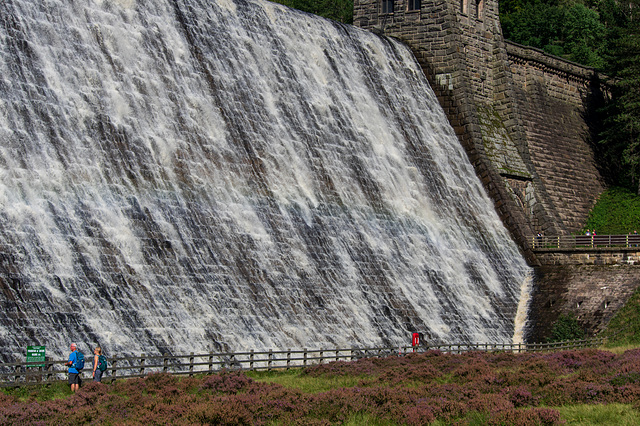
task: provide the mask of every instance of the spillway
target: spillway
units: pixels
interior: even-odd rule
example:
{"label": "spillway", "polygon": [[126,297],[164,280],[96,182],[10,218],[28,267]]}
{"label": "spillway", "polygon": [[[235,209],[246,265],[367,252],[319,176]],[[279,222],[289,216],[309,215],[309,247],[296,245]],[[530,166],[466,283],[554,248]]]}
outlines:
{"label": "spillway", "polygon": [[422,332],[429,342],[511,342],[521,287],[530,271],[494,210],[411,51],[397,41],[268,2],[248,0],[3,0],[0,4],[0,355],[5,362],[24,358],[26,345],[45,345],[49,356],[62,357],[73,340],[85,351],[99,343],[107,354],[204,352],[218,350],[354,347],[409,344],[412,331]]}

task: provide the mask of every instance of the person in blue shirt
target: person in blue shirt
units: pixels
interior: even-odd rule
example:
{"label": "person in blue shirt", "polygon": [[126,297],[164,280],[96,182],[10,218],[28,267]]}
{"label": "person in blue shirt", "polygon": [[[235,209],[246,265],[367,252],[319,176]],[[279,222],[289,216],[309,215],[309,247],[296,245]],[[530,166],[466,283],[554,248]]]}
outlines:
{"label": "person in blue shirt", "polygon": [[79,388],[81,383],[81,380],[79,372],[74,366],[77,359],[77,346],[75,343],[71,343],[70,348],[71,352],[67,364],[65,364],[69,366],[68,371],[69,375],[69,379],[68,383],[70,384],[72,392],[76,392]]}

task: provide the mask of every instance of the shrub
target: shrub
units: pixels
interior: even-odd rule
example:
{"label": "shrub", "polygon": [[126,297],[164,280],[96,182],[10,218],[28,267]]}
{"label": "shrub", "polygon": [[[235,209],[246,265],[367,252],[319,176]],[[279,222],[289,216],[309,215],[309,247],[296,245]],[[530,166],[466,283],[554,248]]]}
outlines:
{"label": "shrub", "polygon": [[552,342],[583,339],[585,335],[584,331],[580,326],[574,314],[570,313],[568,314],[561,314],[554,324],[551,331],[551,336],[547,341]]}
{"label": "shrub", "polygon": [[253,383],[252,379],[241,373],[236,373],[222,372],[222,373],[209,376],[205,379],[201,386],[201,389],[209,389],[216,392],[227,393],[235,393]]}

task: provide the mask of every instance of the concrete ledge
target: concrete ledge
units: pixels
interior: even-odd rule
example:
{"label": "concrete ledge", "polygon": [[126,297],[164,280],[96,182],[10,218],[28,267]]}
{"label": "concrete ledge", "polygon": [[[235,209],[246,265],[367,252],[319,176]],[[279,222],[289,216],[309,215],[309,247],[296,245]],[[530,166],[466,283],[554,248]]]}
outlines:
{"label": "concrete ledge", "polygon": [[628,265],[632,266],[636,265],[640,265],[640,249],[635,248],[600,248],[568,249],[537,249],[535,252],[537,258],[541,265]]}

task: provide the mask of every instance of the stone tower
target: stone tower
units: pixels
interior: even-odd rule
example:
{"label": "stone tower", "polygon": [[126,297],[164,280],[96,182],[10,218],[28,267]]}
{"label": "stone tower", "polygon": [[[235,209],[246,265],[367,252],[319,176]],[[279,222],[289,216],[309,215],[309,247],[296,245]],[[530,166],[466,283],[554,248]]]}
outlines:
{"label": "stone tower", "polygon": [[[580,229],[595,199],[603,190],[600,176],[594,166],[593,153],[583,135],[589,131],[583,118],[587,93],[591,90],[593,70],[505,41],[500,26],[497,0],[354,0],[354,24],[377,33],[399,39],[412,49],[486,189],[494,201],[499,215],[532,264],[537,264],[529,245],[532,235],[540,231],[548,235],[564,234]],[[558,152],[569,157],[568,163],[576,160],[576,142],[582,164],[573,171],[571,164],[539,164],[531,156],[559,145],[567,145]],[[548,183],[558,175],[558,167],[567,175],[582,173],[586,162],[588,170],[584,179],[568,190]],[[562,125],[563,129],[547,128]],[[588,188],[587,195],[579,194]]]}

